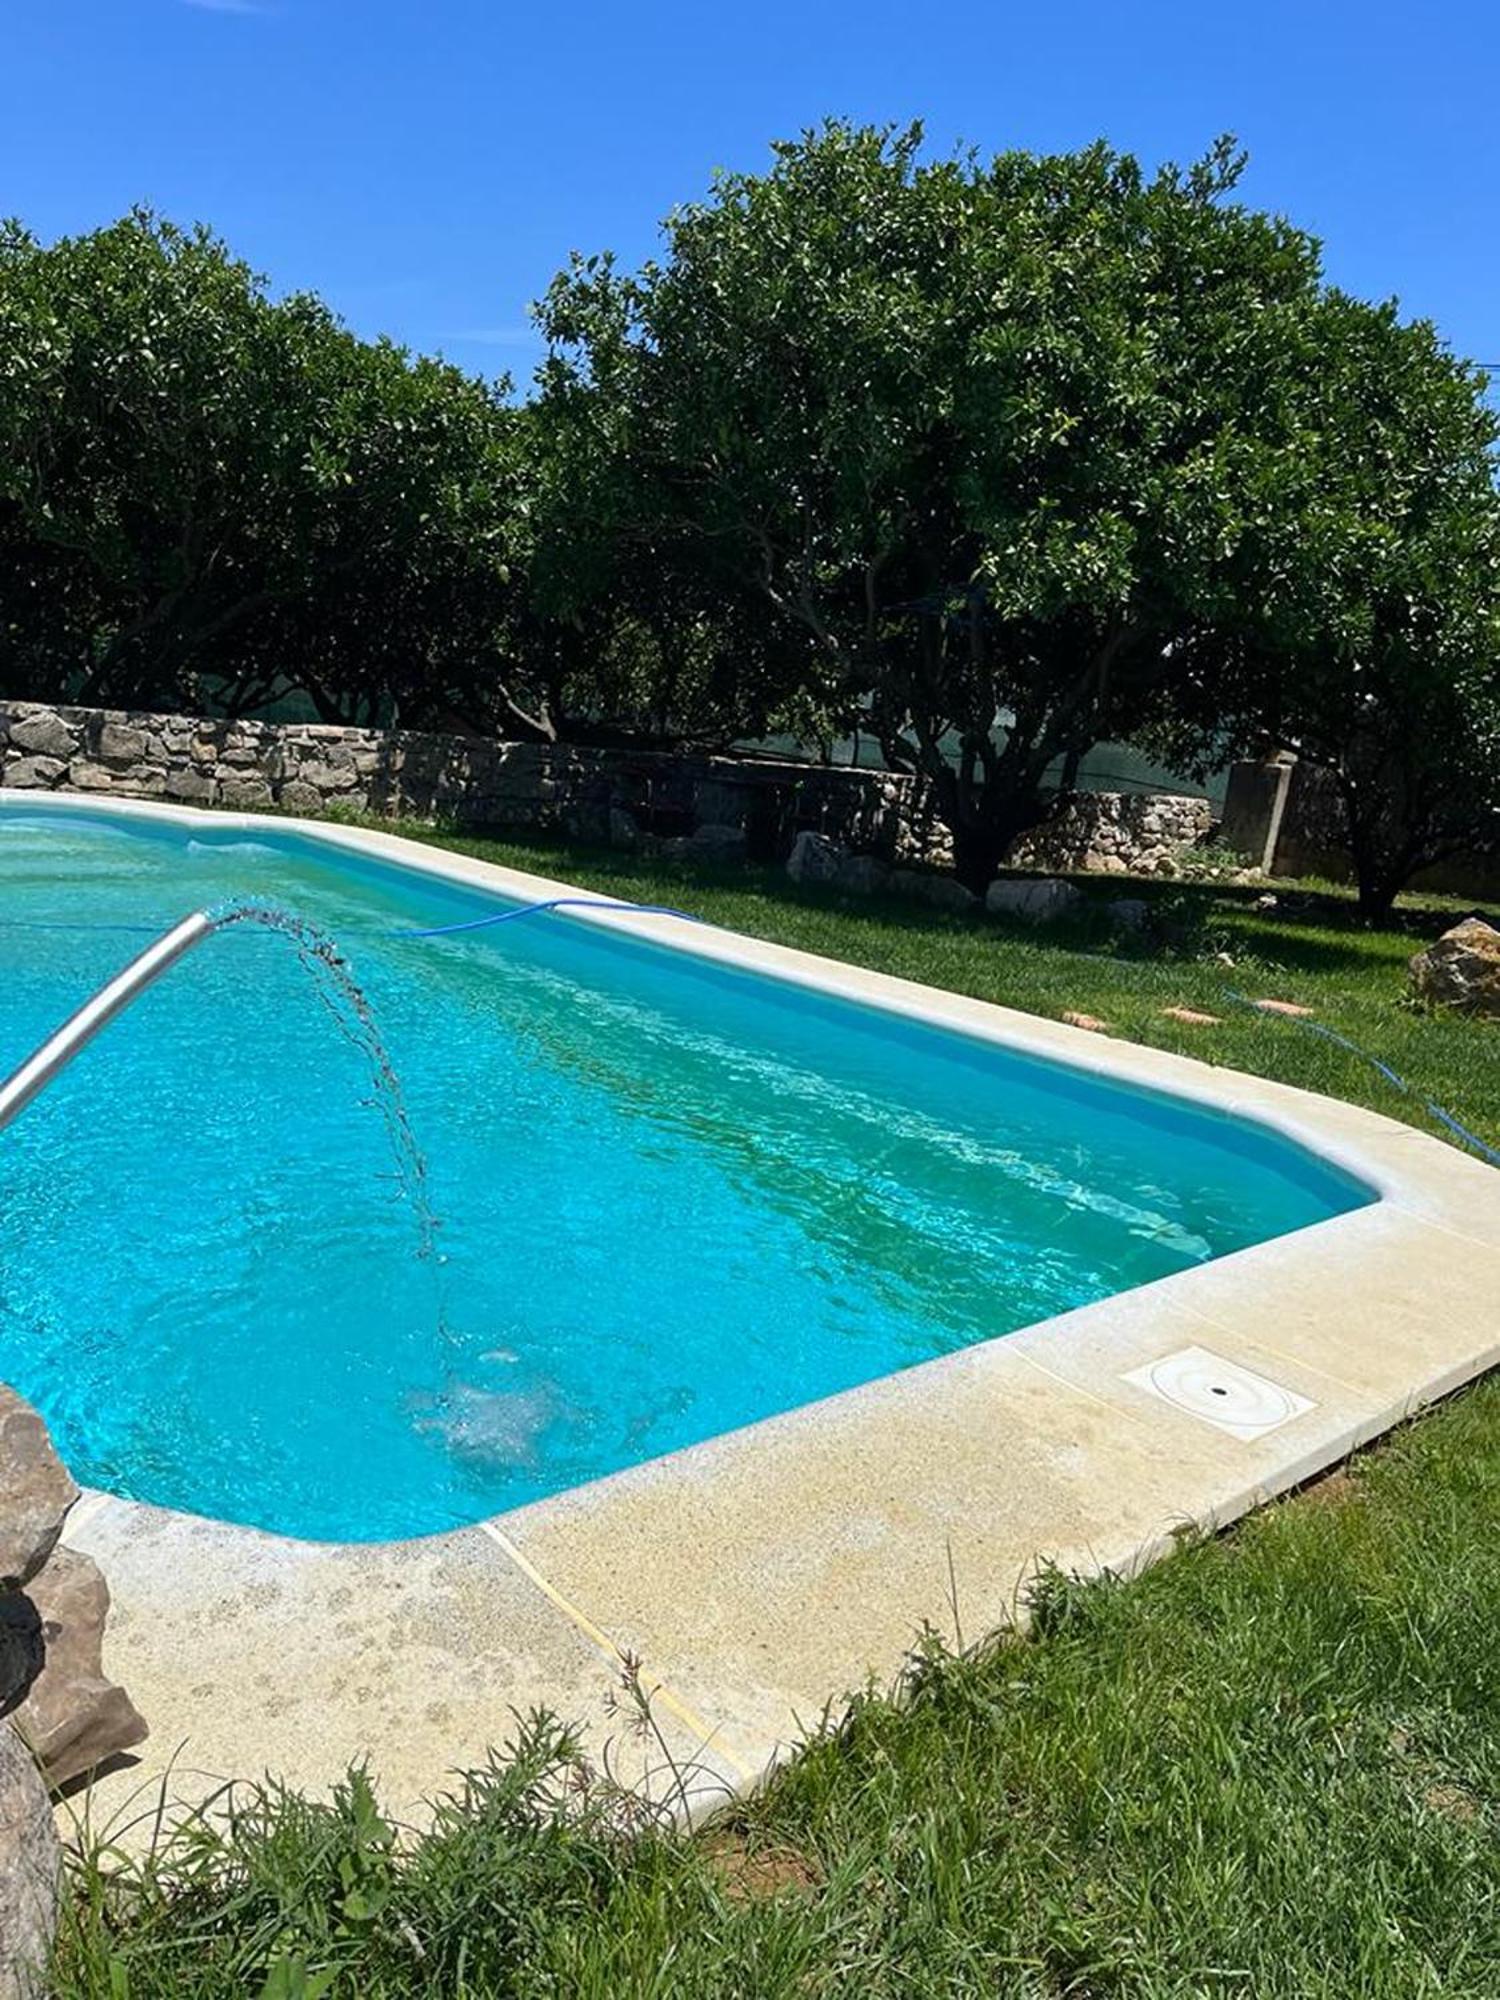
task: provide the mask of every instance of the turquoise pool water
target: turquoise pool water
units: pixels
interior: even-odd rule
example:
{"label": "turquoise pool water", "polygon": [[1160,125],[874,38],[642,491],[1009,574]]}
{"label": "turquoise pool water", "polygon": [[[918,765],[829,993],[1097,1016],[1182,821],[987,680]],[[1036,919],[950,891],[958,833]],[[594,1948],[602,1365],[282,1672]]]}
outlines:
{"label": "turquoise pool water", "polygon": [[117,1493],[299,1536],[373,1541],[465,1523],[1360,1205],[1370,1193],[1309,1154],[1252,1126],[546,914],[436,941],[392,935],[502,908],[495,900],[269,828],[252,841],[207,817],[198,831],[53,807],[0,805],[0,1074],[6,1073],[113,971],[169,922],[233,895],[273,899],[335,935],[379,1018],[425,1159],[441,1254],[427,1259],[360,1051],[342,1038],[285,938],[240,928],[209,939],[114,1025],[0,1139],[0,1376],[41,1407],[76,1477]]}

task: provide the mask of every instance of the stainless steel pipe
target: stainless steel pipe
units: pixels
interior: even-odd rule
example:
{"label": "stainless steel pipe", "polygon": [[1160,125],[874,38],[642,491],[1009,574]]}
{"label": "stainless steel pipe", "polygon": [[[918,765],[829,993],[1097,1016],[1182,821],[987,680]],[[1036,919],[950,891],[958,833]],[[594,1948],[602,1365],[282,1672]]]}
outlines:
{"label": "stainless steel pipe", "polygon": [[181,921],[121,970],[47,1040],[0,1087],[0,1131],[4,1130],[104,1027],[170,967],[217,928],[214,919],[200,911]]}

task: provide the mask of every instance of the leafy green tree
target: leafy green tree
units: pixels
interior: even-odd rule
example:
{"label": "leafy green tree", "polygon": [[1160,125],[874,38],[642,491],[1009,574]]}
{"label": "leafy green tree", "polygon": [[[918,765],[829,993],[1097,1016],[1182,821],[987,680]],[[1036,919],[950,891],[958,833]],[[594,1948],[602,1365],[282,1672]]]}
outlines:
{"label": "leafy green tree", "polygon": [[1231,640],[1209,620],[1268,451],[1279,440],[1281,327],[1319,290],[1316,246],[1284,223],[1231,202],[1240,162],[1226,143],[1195,168],[1148,176],[1102,145],[1069,156],[921,161],[918,134],[830,127],[778,148],[769,174],[721,176],[710,200],[671,217],[665,260],[625,278],[605,259],[578,262],[554,284],[541,318],[555,349],[553,388],[592,393],[629,479],[626,530],[690,561],[719,588],[758,597],[773,628],[807,640],[807,701],[822,714],[871,730],[891,765],[925,775],[954,834],[960,873],[981,885],[1018,835],[1054,809],[1054,768],[1167,712],[1190,661],[1200,677],[1232,661]]}
{"label": "leafy green tree", "polygon": [[512,635],[513,672],[529,686],[527,712],[517,718],[528,733],[642,743],[729,746],[735,739],[778,732],[814,734],[825,721],[808,698],[816,668],[807,632],[767,617],[762,597],[730,576],[709,573],[681,538],[659,528],[647,469],[633,456],[618,401],[556,356],[542,370],[541,392],[525,412],[531,473],[526,510],[524,628]]}
{"label": "leafy green tree", "polygon": [[1185,682],[1174,719],[1155,739],[1177,761],[1220,761],[1228,748],[1289,748],[1330,772],[1338,787],[1362,909],[1378,917],[1416,872],[1441,860],[1500,845],[1500,511],[1495,486],[1497,428],[1478,370],[1450,355],[1427,322],[1402,324],[1393,306],[1368,304],[1331,290],[1310,304],[1287,335],[1284,360],[1285,444],[1260,464],[1259,504],[1244,517],[1214,619],[1238,639],[1232,669]]}
{"label": "leafy green tree", "polygon": [[299,686],[329,718],[486,712],[485,690],[509,596],[508,544],[517,476],[515,422],[502,391],[390,345],[357,341],[312,297],[270,300],[262,284],[205,230],[185,233],[140,211],[105,230],[43,246],[14,224],[0,235],[0,635],[25,685],[86,701],[249,708]]}

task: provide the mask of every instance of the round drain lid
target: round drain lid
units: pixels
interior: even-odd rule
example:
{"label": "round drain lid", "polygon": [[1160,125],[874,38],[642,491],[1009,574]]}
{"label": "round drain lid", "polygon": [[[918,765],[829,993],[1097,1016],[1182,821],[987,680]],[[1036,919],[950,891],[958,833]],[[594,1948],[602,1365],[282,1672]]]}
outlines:
{"label": "round drain lid", "polygon": [[1123,1377],[1183,1411],[1244,1440],[1254,1440],[1316,1406],[1297,1392],[1203,1348],[1194,1346],[1175,1351]]}

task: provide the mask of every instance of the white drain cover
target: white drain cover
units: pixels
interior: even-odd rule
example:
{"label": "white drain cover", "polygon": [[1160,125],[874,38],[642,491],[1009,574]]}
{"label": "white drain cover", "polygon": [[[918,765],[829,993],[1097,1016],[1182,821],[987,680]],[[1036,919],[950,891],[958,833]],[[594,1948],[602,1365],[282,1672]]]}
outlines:
{"label": "white drain cover", "polygon": [[1315,1407],[1311,1399],[1199,1346],[1189,1346],[1124,1375],[1123,1379],[1244,1441],[1253,1441]]}

